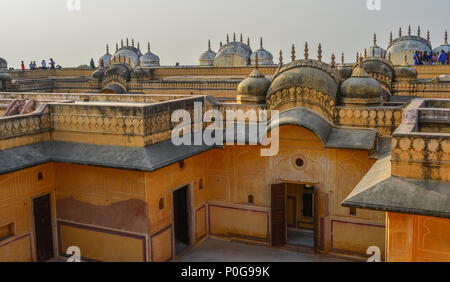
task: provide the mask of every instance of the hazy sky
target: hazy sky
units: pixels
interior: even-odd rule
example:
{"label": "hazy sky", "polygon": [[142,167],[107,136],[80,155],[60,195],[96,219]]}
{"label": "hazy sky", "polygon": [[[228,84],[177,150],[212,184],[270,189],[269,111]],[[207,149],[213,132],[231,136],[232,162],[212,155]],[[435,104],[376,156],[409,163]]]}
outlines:
{"label": "hazy sky", "polygon": [[379,45],[386,47],[391,29],[397,37],[399,26],[402,26],[405,34],[410,23],[415,34],[418,24],[422,27],[424,37],[428,28],[431,32],[432,46],[441,45],[445,29],[450,28],[449,22],[450,0],[381,0],[381,11],[368,11],[366,0],[81,0],[81,11],[68,11],[67,0],[0,0],[0,13],[1,33],[0,56],[6,59],[11,67],[18,68],[23,59],[27,67],[31,60],[39,61],[53,57],[58,64],[66,67],[89,63],[90,58],[98,59],[105,51],[105,44],[109,42],[111,51],[115,51],[115,43],[126,37],[133,38],[141,43],[141,49],[146,50],[147,41],[151,41],[152,51],[161,57],[161,65],[172,65],[179,61],[182,65],[197,64],[198,56],[207,49],[207,40],[211,39],[213,48],[216,52],[220,41],[226,42],[226,34],[236,32],[238,40],[241,32],[250,38],[253,49],[259,46],[259,36],[264,37],[264,47],[274,54],[274,61],[278,63],[278,52],[283,49],[285,61],[290,60],[290,45],[295,42],[297,49],[297,57],[303,57],[303,48],[305,40],[309,42],[311,56],[315,58],[317,45],[321,41],[326,61],[334,51],[339,59],[342,51],[346,53],[346,61],[353,61],[357,52],[371,44],[373,33],[377,33]]}

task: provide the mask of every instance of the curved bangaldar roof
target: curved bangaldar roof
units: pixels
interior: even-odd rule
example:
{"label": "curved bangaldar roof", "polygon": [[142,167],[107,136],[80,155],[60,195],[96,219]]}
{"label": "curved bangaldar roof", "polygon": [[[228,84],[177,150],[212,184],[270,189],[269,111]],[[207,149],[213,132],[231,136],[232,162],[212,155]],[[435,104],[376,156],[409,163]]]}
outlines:
{"label": "curved bangaldar roof", "polygon": [[395,65],[399,65],[403,63],[404,58],[407,54],[409,64],[414,64],[414,55],[416,51],[423,52],[428,52],[429,55],[432,50],[431,44],[429,40],[429,34],[427,39],[420,37],[420,29],[419,27],[417,35],[411,35],[411,29],[409,26],[408,35],[402,37],[401,27],[399,30],[399,38],[391,41],[388,46],[387,52],[391,58],[391,62]]}
{"label": "curved bangaldar roof", "polygon": [[114,54],[113,59],[119,58],[125,58],[125,59],[130,61],[132,67],[137,67],[140,63],[139,57],[143,55],[142,54],[136,47],[132,46],[123,46]]}
{"label": "curved bangaldar roof", "polygon": [[242,34],[241,37],[241,42],[236,42],[234,34],[234,41],[230,43],[227,37],[227,44],[223,45],[216,55],[214,59],[213,65],[216,67],[241,67],[248,66],[250,62],[250,58],[252,51],[250,47],[242,42]]}
{"label": "curved bangaldar roof", "polygon": [[331,121],[334,119],[334,110],[336,103],[336,97],[339,85],[341,81],[341,77],[337,69],[321,61],[322,55],[321,45],[319,43],[318,60],[314,60],[308,59],[308,46],[306,42],[305,47],[305,59],[299,60],[295,60],[295,47],[292,45],[292,59],[293,61],[282,67],[280,67],[274,76],[270,87],[267,92],[266,100],[266,104],[269,109],[283,111],[295,107],[306,107],[311,109],[324,116]]}

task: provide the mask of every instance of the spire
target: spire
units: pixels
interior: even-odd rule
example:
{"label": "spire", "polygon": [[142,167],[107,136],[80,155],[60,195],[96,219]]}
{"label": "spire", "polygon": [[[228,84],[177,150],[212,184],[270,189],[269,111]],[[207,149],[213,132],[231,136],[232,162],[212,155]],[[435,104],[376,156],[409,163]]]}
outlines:
{"label": "spire", "polygon": [[390,35],[390,42],[388,43],[392,43],[393,39],[393,34],[391,30]]}
{"label": "spire", "polygon": [[279,67],[281,68],[283,65],[283,55],[282,57],[283,54],[281,50],[280,49],[279,56]]}
{"label": "spire", "polygon": [[118,47],[118,43],[116,41],[116,52],[117,52],[119,48]]}
{"label": "spire", "polygon": [[150,43],[148,41],[148,53],[151,53],[150,48]]}
{"label": "spire", "polygon": [[336,63],[335,62],[335,58],[336,60],[334,53],[332,53],[331,60],[331,67],[334,68]]}
{"label": "spire", "polygon": [[364,49],[364,52],[363,57],[366,58],[367,56],[367,49]]}
{"label": "spire", "polygon": [[318,55],[317,57],[319,61],[322,61],[322,48],[321,43],[319,43],[318,48]]}
{"label": "spire", "polygon": [[427,34],[427,41],[430,42],[430,32],[428,29]]}
{"label": "spire", "polygon": [[357,52],[356,57],[356,62],[358,62],[359,58],[359,52]]}
{"label": "spire", "polygon": [[226,41],[228,45],[229,42],[229,35],[227,33],[227,36]]}
{"label": "spire", "polygon": [[126,42],[126,46],[129,46],[129,41],[127,37]]}
{"label": "spire", "polygon": [[220,41],[219,49],[222,49],[223,45],[222,41]]}
{"label": "spire", "polygon": [[375,57],[375,48],[372,48],[372,57]]}
{"label": "spire", "polygon": [[237,34],[233,33],[233,42],[236,42],[236,35]]}
{"label": "spire", "polygon": [[411,25],[409,25],[408,28],[408,36],[411,36]]}
{"label": "spire", "polygon": [[106,46],[106,54],[109,54],[109,47],[107,43]]}
{"label": "spire", "polygon": [[132,38],[132,47],[136,46],[135,45],[134,38]]}
{"label": "spire", "polygon": [[344,65],[345,60],[344,53],[345,52],[342,52],[341,61],[342,65]]}
{"label": "spire", "polygon": [[446,29],[444,36],[444,45],[448,45],[448,33]]}
{"label": "spire", "polygon": [[264,38],[260,37],[260,48],[263,49],[263,39]]}
{"label": "spire", "polygon": [[376,46],[377,38],[376,33],[374,33],[373,42],[374,46]]}
{"label": "spire", "polygon": [[420,37],[421,35],[421,28],[419,24],[417,32],[417,36]]}
{"label": "spire", "polygon": [[208,40],[208,51],[211,51],[211,43],[209,39]]}
{"label": "spire", "polygon": [[255,58],[255,69],[258,69],[258,65],[259,57],[258,59],[258,54],[256,51]]}
{"label": "spire", "polygon": [[305,42],[304,52],[304,56],[306,60],[310,57],[309,56],[308,44],[309,43]]}
{"label": "spire", "polygon": [[291,58],[292,62],[295,61],[296,58],[295,53],[295,46],[296,45],[292,44],[291,51]]}
{"label": "spire", "polygon": [[244,34],[240,33],[240,42],[243,43],[243,35]]}
{"label": "spire", "polygon": [[124,47],[124,42],[122,38],[121,41],[121,48]]}
{"label": "spire", "polygon": [[250,47],[250,40],[248,36],[247,39],[247,46]]}
{"label": "spire", "polygon": [[399,37],[402,37],[402,29],[400,26],[399,31]]}
{"label": "spire", "polygon": [[138,41],[137,46],[137,48],[140,52],[140,43]]}

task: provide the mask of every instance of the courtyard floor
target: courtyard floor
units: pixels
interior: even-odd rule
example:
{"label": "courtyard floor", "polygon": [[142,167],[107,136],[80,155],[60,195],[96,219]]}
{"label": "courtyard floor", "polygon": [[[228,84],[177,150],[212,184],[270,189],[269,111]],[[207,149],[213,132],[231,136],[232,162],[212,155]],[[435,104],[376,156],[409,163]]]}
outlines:
{"label": "courtyard floor", "polygon": [[303,253],[269,247],[252,245],[244,243],[214,239],[207,239],[199,245],[190,250],[175,261],[180,262],[354,262],[355,260],[348,259],[326,255]]}

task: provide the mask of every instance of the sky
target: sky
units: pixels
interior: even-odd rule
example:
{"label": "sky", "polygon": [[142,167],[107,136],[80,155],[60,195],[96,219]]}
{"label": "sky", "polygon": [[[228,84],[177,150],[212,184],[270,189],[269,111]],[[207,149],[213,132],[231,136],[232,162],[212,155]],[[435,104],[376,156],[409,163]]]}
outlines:
{"label": "sky", "polygon": [[[283,50],[285,63],[290,59],[291,44],[295,44],[297,57],[303,57],[304,42],[308,41],[310,48],[310,57],[316,57],[318,43],[322,44],[324,61],[328,61],[333,51],[340,62],[340,52],[346,53],[346,63],[355,60],[356,53],[371,45],[373,33],[377,33],[378,45],[386,48],[391,30],[396,38],[400,25],[405,35],[410,23],[414,34],[420,24],[423,36],[430,30],[433,47],[442,44],[445,30],[450,28],[448,14],[450,10],[450,0],[370,0],[381,2],[381,10],[368,10],[367,0],[100,0],[0,0],[0,23],[1,28],[0,56],[6,59],[10,67],[19,68],[22,59],[27,67],[31,59],[38,62],[52,58],[62,67],[73,67],[88,63],[92,57],[97,62],[99,57],[105,53],[105,45],[109,43],[111,52],[115,50],[115,44],[128,37],[140,42],[141,50],[146,51],[147,41],[151,43],[152,51],[160,57],[162,65],[174,65],[177,61],[182,65],[197,65],[199,55],[207,49],[207,41],[211,38],[212,50],[217,51],[220,41],[225,42],[227,33],[232,37],[233,31],[238,35],[243,32],[245,40],[249,35],[253,49],[259,48],[259,37],[263,37],[265,49],[272,52],[277,64],[279,51]],[[80,9],[68,9],[67,1],[80,1]]]}

